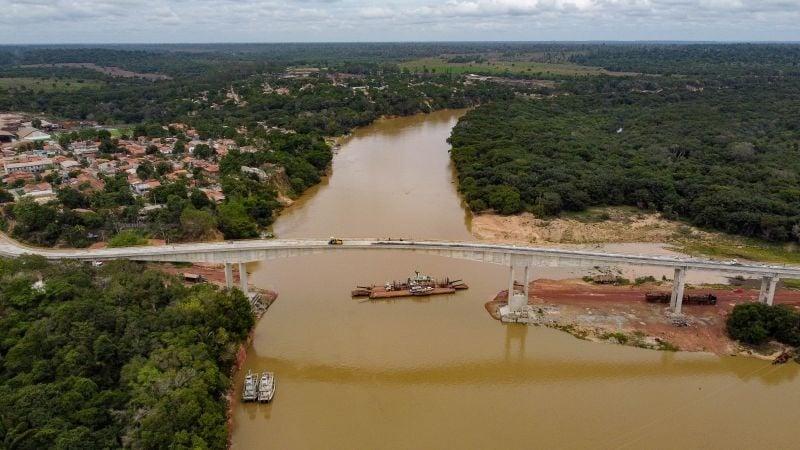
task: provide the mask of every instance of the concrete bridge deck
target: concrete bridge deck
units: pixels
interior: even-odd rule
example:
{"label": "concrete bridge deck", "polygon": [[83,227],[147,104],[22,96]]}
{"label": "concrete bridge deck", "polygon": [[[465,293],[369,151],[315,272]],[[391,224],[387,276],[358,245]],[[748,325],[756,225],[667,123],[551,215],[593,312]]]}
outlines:
{"label": "concrete bridge deck", "polygon": [[[742,264],[704,259],[637,255],[475,242],[457,242],[422,240],[346,239],[339,245],[329,245],[328,240],[310,239],[240,240],[234,241],[173,244],[169,245],[95,249],[47,249],[27,246],[0,235],[0,256],[15,257],[25,254],[40,255],[50,260],[71,259],[90,261],[121,259],[161,262],[202,262],[226,264],[226,274],[230,285],[232,264],[239,263],[241,274],[247,262],[307,255],[335,251],[408,251],[507,266],[510,270],[509,289],[512,293],[515,268],[525,268],[526,288],[530,269],[537,266],[590,268],[602,264],[617,264],[641,266],[673,267],[675,272],[672,307],[680,313],[686,270],[701,270],[762,277],[761,300],[770,304],[779,278],[800,278],[800,267],[782,265]],[[246,275],[241,284],[246,291]]]}

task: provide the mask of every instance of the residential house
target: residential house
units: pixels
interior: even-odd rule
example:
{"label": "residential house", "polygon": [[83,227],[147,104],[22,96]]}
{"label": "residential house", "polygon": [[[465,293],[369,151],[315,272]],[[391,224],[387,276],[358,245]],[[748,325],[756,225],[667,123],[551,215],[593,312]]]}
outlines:
{"label": "residential house", "polygon": [[6,161],[5,166],[5,174],[9,174],[19,172],[41,173],[52,168],[53,166],[52,160],[48,158],[35,158],[20,162],[10,162]]}
{"label": "residential house", "polygon": [[50,140],[51,136],[44,132],[35,128],[29,127],[21,127],[17,132],[17,139],[24,141],[37,141]]}
{"label": "residential house", "polygon": [[133,183],[131,185],[131,190],[138,195],[144,195],[151,191],[154,188],[161,186],[161,184],[157,181],[143,181],[145,182],[139,181],[141,182]]}
{"label": "residential house", "polygon": [[200,191],[204,193],[209,200],[215,204],[220,204],[224,201],[226,197],[221,191],[213,189],[204,188],[200,188]]}

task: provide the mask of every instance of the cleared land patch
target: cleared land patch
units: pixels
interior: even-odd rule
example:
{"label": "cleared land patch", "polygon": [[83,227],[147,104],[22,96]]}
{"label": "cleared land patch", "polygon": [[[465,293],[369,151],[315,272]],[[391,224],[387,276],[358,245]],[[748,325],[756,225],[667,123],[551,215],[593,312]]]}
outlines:
{"label": "cleared land patch", "polygon": [[74,91],[87,88],[95,88],[104,86],[106,83],[99,80],[87,80],[71,78],[45,78],[23,77],[11,77],[7,78],[0,78],[0,89],[31,89],[35,91],[54,92]]}
{"label": "cleared land patch", "polygon": [[153,73],[143,73],[135,72],[116,67],[102,66],[92,63],[57,63],[55,64],[45,64],[25,65],[19,66],[25,68],[50,67],[57,67],[80,68],[92,70],[114,77],[131,78],[138,78],[150,81],[156,81],[171,80],[172,78],[168,75]]}
{"label": "cleared land patch", "polygon": [[428,57],[400,63],[400,67],[411,71],[420,72],[451,73],[456,74],[474,73],[500,75],[512,74],[537,76],[558,75],[604,75],[625,76],[636,75],[635,73],[619,72],[611,72],[601,68],[584,66],[567,63],[548,63],[532,61],[521,59],[501,59],[489,58],[483,61],[461,62],[449,62],[449,57]]}

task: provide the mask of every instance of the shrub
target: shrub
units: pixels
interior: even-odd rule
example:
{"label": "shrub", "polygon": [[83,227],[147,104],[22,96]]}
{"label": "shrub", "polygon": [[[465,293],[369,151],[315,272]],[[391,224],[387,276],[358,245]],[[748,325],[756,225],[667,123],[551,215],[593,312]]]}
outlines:
{"label": "shrub", "polygon": [[124,231],[111,238],[108,243],[108,247],[123,247],[136,246],[147,245],[148,243],[147,239],[141,236],[134,231]]}
{"label": "shrub", "polygon": [[726,321],[726,327],[730,337],[745,343],[755,345],[761,344],[772,338],[789,345],[800,345],[800,314],[785,305],[771,306],[761,303],[743,303],[735,306],[732,312]]}

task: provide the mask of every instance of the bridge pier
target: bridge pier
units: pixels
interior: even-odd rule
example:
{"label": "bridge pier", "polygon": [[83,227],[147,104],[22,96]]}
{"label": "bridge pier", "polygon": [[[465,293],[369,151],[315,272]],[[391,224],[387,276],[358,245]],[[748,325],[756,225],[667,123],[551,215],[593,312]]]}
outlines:
{"label": "bridge pier", "polygon": [[515,267],[512,263],[509,267],[510,271],[509,270],[508,291],[508,302],[510,303],[514,293],[514,283]]}
{"label": "bridge pier", "polygon": [[227,289],[231,289],[233,286],[233,274],[232,263],[225,263],[225,280]]}
{"label": "bridge pier", "polygon": [[525,284],[524,285],[524,295],[527,303],[529,296],[530,273],[529,267],[530,266],[526,265],[524,271]]}
{"label": "bridge pier", "polygon": [[774,297],[777,284],[779,280],[778,276],[772,275],[774,276],[763,276],[758,301],[761,303],[766,303],[771,306],[773,305],[774,301]]}
{"label": "bridge pier", "polygon": [[242,292],[246,295],[248,294],[248,283],[246,267],[246,263],[239,262],[240,287]]}
{"label": "bridge pier", "polygon": [[684,292],[685,282],[687,267],[675,268],[673,282],[673,287],[670,302],[670,308],[675,314],[680,314],[682,309],[682,304]]}
{"label": "bridge pier", "polygon": [[508,300],[508,304],[512,311],[522,311],[528,302],[530,278],[530,268],[527,263],[524,267],[524,282],[523,291],[519,293],[515,290],[515,272],[516,266],[512,263],[510,266],[509,279]]}

